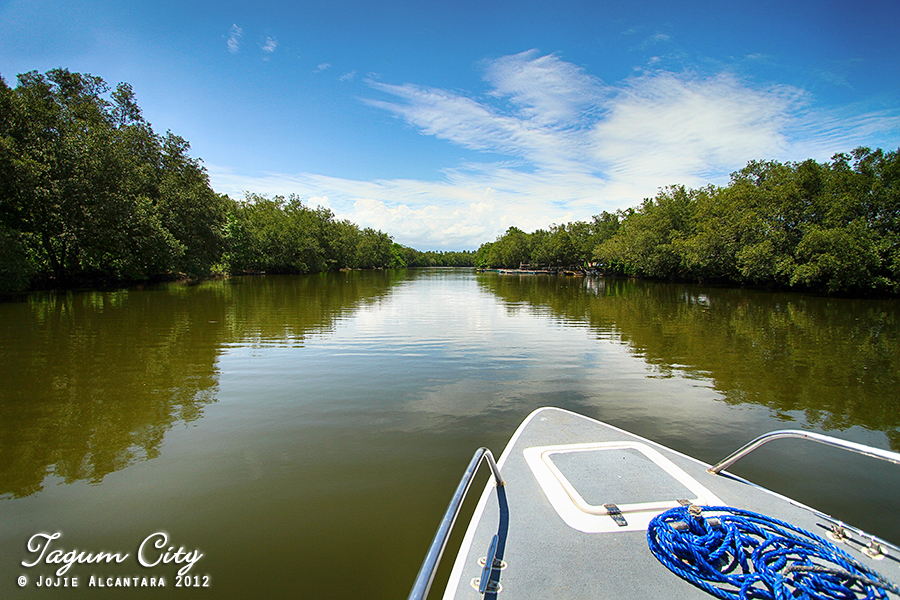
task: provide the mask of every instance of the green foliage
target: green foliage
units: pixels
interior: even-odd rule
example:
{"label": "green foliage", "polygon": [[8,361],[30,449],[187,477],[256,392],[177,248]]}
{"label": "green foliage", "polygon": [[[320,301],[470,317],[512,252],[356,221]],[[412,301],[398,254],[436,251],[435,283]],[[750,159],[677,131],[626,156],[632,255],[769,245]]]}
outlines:
{"label": "green foliage", "polygon": [[795,251],[797,262],[791,277],[791,284],[800,284],[806,287],[819,289],[824,288],[830,292],[871,287],[875,284],[874,278],[882,262],[872,235],[861,222],[855,221],[847,227],[824,229],[816,225],[811,225],[805,232]]}
{"label": "green foliage", "polygon": [[[510,227],[505,234],[501,236],[491,245],[485,258],[486,262],[491,266],[512,268],[529,263],[535,236],[531,236],[516,227]],[[542,235],[538,232],[537,236]]]}
{"label": "green foliage", "polygon": [[394,244],[398,258],[402,261],[403,265],[409,267],[473,267],[476,263],[476,252],[468,251],[420,251],[407,247],[398,244]]}
{"label": "green foliage", "polygon": [[830,163],[822,164],[809,160],[799,163],[753,161],[732,176],[729,186],[722,188],[712,186],[699,190],[668,188],[626,216],[617,234],[596,249],[595,256],[607,273],[671,279],[732,282],[835,293],[897,293],[900,289],[897,257],[900,235],[900,154],[857,148],[851,155],[837,154]]}
{"label": "green foliage", "polygon": [[3,117],[0,121],[0,224],[17,233],[39,281],[60,285],[101,280],[136,280],[182,274],[196,277],[205,275],[221,255],[225,200],[210,189],[207,176],[199,162],[188,156],[189,143],[171,133],[159,137],[144,120],[129,85],[121,83],[107,100],[108,87],[101,78],[57,69],[43,75],[33,72],[20,75],[15,90],[0,84],[0,101]]}
{"label": "green foliage", "polygon": [[390,268],[395,269],[399,269],[406,268],[408,265],[404,258],[403,247],[402,245],[392,242],[391,251],[392,258],[391,259]]}
{"label": "green foliage", "polygon": [[677,280],[730,282],[833,293],[900,293],[900,153],[858,148],[850,154],[836,154],[830,163],[753,161],[732,176],[728,186],[688,189],[682,186],[668,186],[636,208],[594,217],[593,223],[577,222],[527,234],[513,227],[495,241],[481,245],[476,255],[476,266],[512,268],[522,265],[558,267],[582,265],[591,261],[606,274]]}
{"label": "green foliage", "polygon": [[67,285],[107,280],[138,280],[179,276],[206,277],[214,268],[237,272],[316,272],[348,268],[451,266],[565,268],[593,265],[607,274],[772,286],[836,293],[900,293],[900,153],[860,148],[834,156],[830,163],[753,161],[733,175],[728,186],[692,190],[679,185],[665,188],[636,208],[528,233],[515,227],[473,252],[422,252],[396,244],[385,233],[336,219],[328,209],[304,206],[298,197],[248,195],[242,202],[214,193],[201,162],[188,156],[189,142],[173,134],[157,135],[144,119],[130,85],[121,83],[112,92],[100,77],[55,69],[43,74],[32,72],[19,75],[16,89],[0,82],[0,291],[22,290],[31,285]]}
{"label": "green foliage", "polygon": [[549,231],[541,230],[528,234],[515,227],[510,227],[504,235],[498,237],[496,241],[483,244],[475,254],[474,263],[478,268],[517,268],[521,265],[529,265],[534,268],[545,267],[554,267],[561,268],[585,266],[591,261],[595,248],[616,234],[619,228],[619,215],[605,212],[594,217],[592,222],[581,221],[562,225],[552,225]]}
{"label": "green foliage", "polygon": [[0,292],[25,289],[31,284],[60,286],[183,276],[205,277],[214,269],[236,272],[261,271],[292,273],[318,272],[346,268],[378,268],[416,263],[397,250],[388,234],[336,219],[329,209],[305,207],[296,196],[268,198],[251,193],[239,203],[213,191],[201,162],[189,156],[189,142],[170,132],[158,136],[144,119],[131,86],[122,82],[112,92],[100,77],[55,69],[43,75],[33,71],[19,76],[16,89],[0,83]]}
{"label": "green foliage", "polygon": [[359,239],[356,249],[356,263],[359,268],[382,268],[387,266],[393,261],[392,240],[388,235],[382,232],[374,230],[370,228],[365,228],[360,233]]}
{"label": "green foliage", "polygon": [[0,225],[0,294],[22,291],[28,286],[33,273],[33,268],[28,258],[26,249],[19,233],[8,229]]}
{"label": "green foliage", "polygon": [[680,257],[684,250],[684,241],[693,233],[692,206],[696,201],[697,193],[678,186],[661,191],[655,199],[645,200],[639,209],[624,219],[616,236],[598,247],[594,256],[601,265],[612,265],[628,274],[639,274],[649,277],[665,277],[671,273],[678,273],[680,266]]}
{"label": "green foliage", "polygon": [[243,201],[232,203],[226,218],[224,227],[227,250],[223,261],[230,272],[248,272],[299,273],[319,272],[344,268],[383,268],[395,263],[394,245],[388,234],[368,228],[362,229],[348,221],[337,221],[331,211],[321,207],[314,209],[304,205],[297,196],[268,198],[262,195],[248,193]]}

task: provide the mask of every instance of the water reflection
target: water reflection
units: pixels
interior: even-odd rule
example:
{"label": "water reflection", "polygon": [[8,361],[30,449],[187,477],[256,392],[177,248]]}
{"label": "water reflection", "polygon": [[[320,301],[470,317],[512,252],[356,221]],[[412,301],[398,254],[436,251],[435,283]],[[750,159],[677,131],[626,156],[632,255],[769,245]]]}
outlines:
{"label": "water reflection", "polygon": [[900,308],[895,301],[852,300],[741,290],[592,278],[514,277],[489,275],[479,277],[479,286],[500,298],[512,312],[526,305],[549,311],[557,318],[569,324],[588,324],[600,338],[616,337],[652,366],[659,377],[708,378],[724,401],[733,405],[748,403],[766,406],[781,420],[797,420],[791,413],[801,413],[806,423],[827,430],[841,430],[856,426],[886,433],[893,449],[900,449],[900,327]]}
{"label": "water reflection", "polygon": [[211,281],[198,286],[175,284],[146,289],[33,295],[23,302],[0,305],[0,497],[25,497],[41,490],[48,475],[69,483],[81,480],[96,484],[110,473],[159,454],[165,433],[175,424],[193,422],[202,416],[204,406],[216,400],[219,376],[217,360],[224,347],[234,344],[301,344],[306,336],[330,330],[341,316],[384,297],[399,278],[396,274],[351,272],[291,279],[289,285],[280,277]]}
{"label": "water reflection", "polygon": [[[295,277],[253,277],[137,290],[40,296],[19,304],[0,304],[0,470],[0,550],[0,582],[19,577],[24,544],[38,529],[59,528],[71,546],[117,550],[160,529],[204,551],[203,569],[213,576],[216,598],[284,597],[301,589],[303,598],[397,598],[406,594],[449,497],[474,449],[486,445],[498,454],[524,416],[536,407],[553,404],[605,420],[707,461],[717,461],[758,430],[773,430],[773,415],[823,427],[856,425],[896,432],[897,306],[599,279],[478,277],[468,270],[417,270],[405,272],[357,272]],[[754,474],[752,461],[740,474],[894,540],[900,540],[894,508],[900,482],[819,452],[777,448]],[[72,592],[28,587],[22,597],[70,597]],[[881,444],[883,435],[855,427],[848,437]],[[148,590],[153,599],[207,592]],[[774,477],[769,465],[790,462],[802,464]],[[840,481],[843,506],[832,503],[834,480]],[[838,371],[847,365],[861,375],[855,380]],[[824,462],[833,476],[797,475],[817,473]],[[839,391],[858,404],[839,405]]]}

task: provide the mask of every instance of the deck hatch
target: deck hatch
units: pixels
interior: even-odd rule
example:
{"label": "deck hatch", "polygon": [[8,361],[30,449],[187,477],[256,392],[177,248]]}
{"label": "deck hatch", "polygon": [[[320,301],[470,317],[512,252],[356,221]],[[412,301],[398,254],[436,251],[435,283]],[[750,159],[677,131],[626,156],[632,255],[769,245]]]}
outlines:
{"label": "deck hatch", "polygon": [[[708,490],[653,448],[641,442],[608,442],[555,446],[532,447],[524,450],[525,459],[557,513],[569,526],[581,531],[592,533],[632,530],[644,530],[655,515],[679,505],[678,500],[686,498],[697,504],[719,504],[719,500]],[[605,505],[615,505],[620,513],[615,519]],[[627,522],[627,526],[620,525],[623,517]]]}
{"label": "deck hatch", "polygon": [[602,448],[575,452],[550,452],[547,458],[574,488],[588,505],[601,506],[607,503],[613,503],[617,505],[664,501],[670,501],[677,498],[687,498],[692,494],[686,486],[668,474],[647,455],[634,448]]}

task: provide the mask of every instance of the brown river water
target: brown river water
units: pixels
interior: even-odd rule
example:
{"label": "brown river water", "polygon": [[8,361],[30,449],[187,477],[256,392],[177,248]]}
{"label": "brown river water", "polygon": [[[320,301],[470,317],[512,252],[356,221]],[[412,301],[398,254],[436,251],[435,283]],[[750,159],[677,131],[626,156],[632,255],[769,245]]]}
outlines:
{"label": "brown river water", "polygon": [[[602,420],[712,463],[757,435],[773,429],[804,428],[900,452],[900,301],[856,300],[612,279],[482,274],[460,268],[294,276],[260,276],[109,291],[34,294],[0,304],[0,598],[404,598],[464,467],[478,446],[489,446],[497,456],[518,424],[535,408],[552,404]],[[734,467],[732,471],[900,544],[900,467],[792,439],[769,444]],[[66,564],[78,556],[104,561]]]}

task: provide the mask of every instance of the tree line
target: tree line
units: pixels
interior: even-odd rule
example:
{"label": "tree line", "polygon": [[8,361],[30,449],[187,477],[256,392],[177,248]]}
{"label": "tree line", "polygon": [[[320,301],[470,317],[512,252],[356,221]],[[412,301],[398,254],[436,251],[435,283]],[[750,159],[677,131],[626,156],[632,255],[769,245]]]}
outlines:
{"label": "tree line", "polygon": [[732,176],[728,186],[667,187],[637,207],[528,233],[514,227],[474,252],[423,252],[397,244],[385,233],[337,219],[329,209],[305,206],[297,196],[270,198],[249,192],[241,201],[213,192],[202,162],[189,156],[189,142],[170,132],[158,135],[144,118],[131,87],[123,82],[113,90],[99,77],[56,68],[42,75],[35,71],[19,75],[17,88],[10,88],[0,76],[0,293],[37,287],[66,286],[179,277],[201,278],[214,273],[268,272],[299,273],[355,268],[442,266],[517,267],[521,265],[595,268],[606,274],[847,293],[900,293],[900,153],[864,148],[835,155],[829,163],[753,161]]}
{"label": "tree line", "polygon": [[112,92],[101,78],[57,69],[43,75],[33,71],[19,76],[17,88],[12,89],[0,78],[0,284],[7,291],[52,282],[60,286],[106,279],[146,279],[177,271],[198,276],[208,273],[221,256],[224,241],[222,228],[227,210],[227,199],[213,192],[201,164],[188,155],[189,143],[172,133],[157,135],[143,118],[129,84],[119,84]]}
{"label": "tree line", "polygon": [[270,198],[249,192],[243,201],[227,201],[229,208],[225,215],[222,263],[224,270],[231,273],[254,272],[299,273],[330,271],[345,268],[370,268],[391,266],[394,258],[392,239],[385,233],[370,228],[360,229],[357,225],[346,220],[337,220],[329,209],[319,207],[314,209],[302,203],[297,196]]}
{"label": "tree line", "polygon": [[618,230],[622,213],[611,213],[604,211],[601,215],[597,215],[589,222],[579,221],[562,225],[553,225],[547,230],[539,229],[532,233],[527,233],[516,227],[511,227],[493,242],[482,244],[476,252],[475,257],[476,266],[482,268],[517,268],[524,264],[534,267],[585,267],[590,265],[596,248],[606,240],[611,238]]}
{"label": "tree line", "polygon": [[512,227],[495,241],[481,246],[475,256],[478,267],[517,267],[521,264],[593,267],[606,274],[699,282],[717,282],[832,293],[900,294],[900,150],[891,152],[860,147],[849,153],[837,153],[830,162],[820,163],[812,159],[800,162],[753,161],[732,175],[728,185],[690,189],[683,186],[669,186],[637,207],[597,216],[590,222],[577,222],[528,233]]}
{"label": "tree line", "polygon": [[396,259],[395,266],[404,267],[475,267],[475,251],[421,251],[408,247],[395,244]]}
{"label": "tree line", "polygon": [[395,244],[386,233],[337,219],[329,209],[304,206],[296,196],[270,198],[249,192],[241,201],[213,192],[202,162],[189,156],[190,143],[173,133],[157,134],[144,118],[131,87],[124,82],[112,89],[99,77],[56,68],[43,75],[35,71],[19,75],[14,89],[0,77],[0,293],[39,287],[89,285],[181,277],[202,278],[214,273],[270,272],[301,273],[343,269],[458,263],[465,262],[450,253],[423,253]]}

